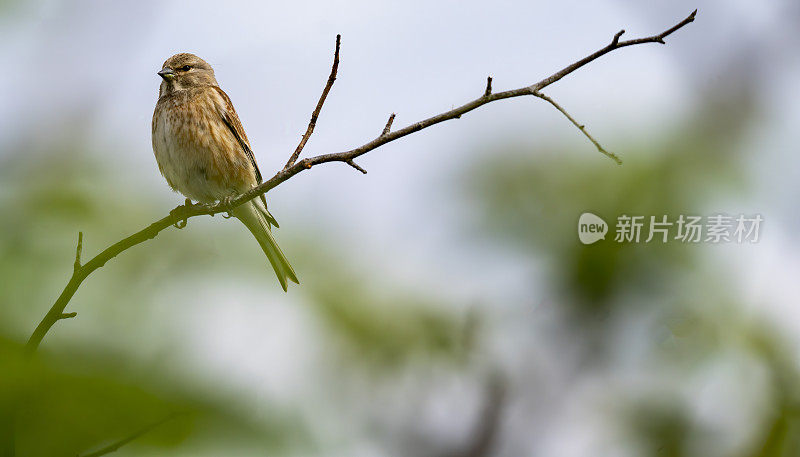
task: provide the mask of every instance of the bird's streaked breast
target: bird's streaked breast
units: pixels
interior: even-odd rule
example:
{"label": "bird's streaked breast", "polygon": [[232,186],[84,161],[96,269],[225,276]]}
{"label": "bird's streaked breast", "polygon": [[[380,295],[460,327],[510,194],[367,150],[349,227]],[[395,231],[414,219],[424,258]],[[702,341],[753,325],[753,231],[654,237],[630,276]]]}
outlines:
{"label": "bird's streaked breast", "polygon": [[255,182],[255,175],[249,160],[233,135],[222,120],[218,111],[219,95],[209,86],[179,91],[159,99],[154,114],[152,128],[153,149],[161,172],[173,189],[196,201],[213,201],[249,189]]}

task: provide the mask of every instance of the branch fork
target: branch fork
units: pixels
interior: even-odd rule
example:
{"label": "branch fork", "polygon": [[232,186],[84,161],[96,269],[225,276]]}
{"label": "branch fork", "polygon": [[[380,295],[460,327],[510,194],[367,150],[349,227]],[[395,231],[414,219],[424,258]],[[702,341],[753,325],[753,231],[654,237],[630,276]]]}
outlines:
{"label": "branch fork", "polygon": [[304,148],[308,140],[312,134],[324,103],[336,79],[338,70],[340,51],[341,39],[341,35],[337,34],[336,39],[333,63],[329,77],[316,106],[312,113],[311,118],[306,130],[294,152],[290,157],[284,167],[285,170],[293,166]]}

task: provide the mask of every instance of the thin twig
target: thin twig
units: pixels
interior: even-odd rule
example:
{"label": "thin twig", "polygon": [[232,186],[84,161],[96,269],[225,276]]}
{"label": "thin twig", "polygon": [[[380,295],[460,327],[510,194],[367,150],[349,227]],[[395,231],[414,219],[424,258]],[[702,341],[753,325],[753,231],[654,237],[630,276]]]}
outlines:
{"label": "thin twig", "polygon": [[697,13],[696,8],[692,13],[683,20],[674,26],[657,35],[619,42],[619,39],[624,32],[623,30],[615,34],[610,44],[592,54],[581,59],[548,77],[529,87],[534,90],[540,90],[552,84],[581,67],[614,50],[624,47],[635,45],[650,43],[665,43],[664,39],[679,29],[694,21]]}
{"label": "thin twig", "polygon": [[488,77],[487,78],[487,82],[484,94],[484,97],[487,97],[491,95],[492,91],[492,77],[490,76]]}
{"label": "thin twig", "polygon": [[[552,84],[590,62],[618,48],[646,43],[664,43],[664,38],[693,21],[696,14],[696,9],[687,18],[658,35],[620,42],[618,33],[609,45],[530,86],[482,96],[463,105],[394,131],[389,132],[394,116],[392,116],[380,136],[356,148],[342,152],[319,155],[288,164],[267,181],[232,199],[210,205],[181,205],[172,210],[169,215],[151,224],[147,227],[110,246],[75,271],[59,297],[38,325],[29,339],[25,348],[28,354],[35,352],[45,335],[56,322],[78,288],[86,277],[122,252],[158,235],[162,231],[179,222],[195,216],[225,213],[267,192],[296,175],[317,165],[329,162],[343,162],[349,164],[356,158],[385,144],[442,122],[456,118],[489,103],[509,98],[524,96],[535,96],[542,89]],[[318,107],[323,103],[336,72],[338,61],[336,51],[334,67]],[[312,121],[305,137],[310,135],[316,118],[312,116]],[[302,151],[303,140],[297,149]],[[337,36],[337,52],[340,40]]]}
{"label": "thin twig", "polygon": [[324,103],[335,81],[338,69],[339,61],[341,39],[341,35],[337,33],[335,47],[334,58],[330,75],[325,86],[312,115],[306,131],[297,147],[285,165],[284,169],[291,167],[295,163],[313,132],[320,113]]}
{"label": "thin twig", "polygon": [[83,242],[83,235],[82,231],[79,231],[78,236],[78,240],[76,248],[76,252],[75,259],[73,267],[74,272],[81,268],[81,258]]}
{"label": "thin twig", "polygon": [[[60,319],[65,308],[85,278],[107,262],[126,250],[156,236],[162,231],[178,221],[192,216],[184,205],[172,210],[169,216],[163,218],[144,229],[110,246],[73,272],[72,276],[51,308],[37,326],[25,345],[25,352],[29,355],[35,352],[44,337],[51,327]],[[190,208],[197,208],[197,204]]]}
{"label": "thin twig", "polygon": [[396,115],[395,113],[391,113],[391,114],[380,136],[384,136],[390,133],[392,125]]}
{"label": "thin twig", "polygon": [[612,45],[617,46],[619,42],[619,39],[625,32],[624,28],[614,35],[614,36],[612,40]]}
{"label": "thin twig", "polygon": [[162,419],[144,427],[132,434],[97,451],[87,454],[82,455],[81,457],[99,457],[116,451],[126,444],[144,435],[159,426],[175,418],[179,414],[171,414]]}
{"label": "thin twig", "polygon": [[359,171],[364,174],[367,174],[367,171],[363,168],[361,167],[352,160],[346,160],[345,163]]}
{"label": "thin twig", "polygon": [[603,148],[596,139],[592,137],[586,129],[584,125],[578,122],[561,106],[554,100],[548,96],[540,92],[536,91],[533,95],[548,102],[552,105],[559,111],[579,129],[595,146],[598,150],[598,151],[612,159],[618,164],[621,165],[622,161],[617,155]]}

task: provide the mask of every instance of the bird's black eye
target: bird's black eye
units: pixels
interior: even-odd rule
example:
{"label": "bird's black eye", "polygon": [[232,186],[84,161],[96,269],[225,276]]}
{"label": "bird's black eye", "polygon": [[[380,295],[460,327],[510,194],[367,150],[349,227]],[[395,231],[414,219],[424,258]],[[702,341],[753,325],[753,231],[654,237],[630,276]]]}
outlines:
{"label": "bird's black eye", "polygon": [[190,70],[192,67],[190,65],[186,65],[182,67],[181,66],[180,70],[185,72]]}

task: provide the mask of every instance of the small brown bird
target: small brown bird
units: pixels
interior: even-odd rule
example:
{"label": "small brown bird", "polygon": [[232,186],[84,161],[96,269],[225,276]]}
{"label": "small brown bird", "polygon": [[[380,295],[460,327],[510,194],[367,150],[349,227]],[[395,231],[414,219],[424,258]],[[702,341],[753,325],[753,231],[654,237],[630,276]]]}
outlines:
{"label": "small brown bird", "polygon": [[[247,137],[237,114],[228,96],[218,85],[212,67],[202,59],[190,53],[179,53],[167,59],[158,73],[162,80],[152,122],[152,145],[160,171],[172,189],[195,201],[209,203],[230,198],[246,191],[263,181]],[[255,237],[272,265],[283,289],[287,291],[287,279],[299,284],[295,273],[271,234],[271,226],[279,226],[267,209],[265,197],[259,197],[234,209],[231,214],[239,219]]]}

